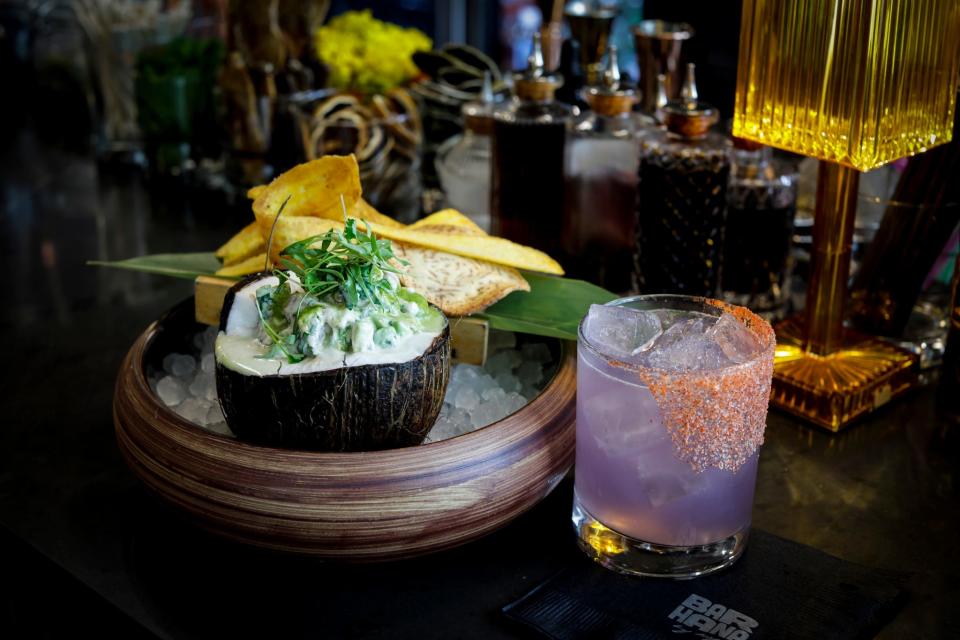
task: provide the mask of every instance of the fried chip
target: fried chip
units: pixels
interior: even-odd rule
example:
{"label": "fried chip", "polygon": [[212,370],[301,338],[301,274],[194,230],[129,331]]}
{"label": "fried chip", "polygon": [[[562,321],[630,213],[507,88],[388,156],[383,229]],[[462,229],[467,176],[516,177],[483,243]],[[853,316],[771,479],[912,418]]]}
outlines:
{"label": "fried chip", "polygon": [[[543,252],[494,236],[445,233],[434,231],[423,231],[406,227],[396,228],[370,223],[371,230],[378,236],[406,244],[433,249],[506,266],[552,274],[562,275],[563,271],[559,264]],[[277,223],[275,235],[270,252],[275,262],[281,250],[292,243],[314,235],[322,234],[332,228],[343,229],[343,224],[326,219],[310,217],[288,217],[284,214]]]}
{"label": "fried chip", "polygon": [[459,233],[465,235],[479,235],[484,236],[488,235],[485,231],[469,218],[455,209],[445,209],[434,213],[406,227],[411,230],[446,233]]}
{"label": "fried chip", "polygon": [[482,310],[516,290],[530,291],[529,284],[516,269],[430,249],[394,243],[395,254],[409,263],[401,276],[401,283],[406,287],[414,289],[449,316],[465,316]]}
{"label": "fried chip", "polygon": [[[349,216],[362,220],[376,235],[393,241],[397,255],[410,262],[402,278],[403,284],[417,290],[448,315],[463,316],[482,310],[513,291],[530,291],[529,285],[517,268],[553,274],[564,273],[559,264],[543,252],[489,235],[465,215],[453,209],[439,211],[409,226],[404,225],[378,211],[361,197],[359,170],[355,156],[326,156],[298,166],[279,176],[271,184],[250,189],[247,195],[252,199],[256,221],[237,234],[216,252],[225,261],[217,275],[237,276],[262,271],[266,259],[264,241],[273,233],[269,251],[272,264],[278,264],[281,251],[294,242],[344,228],[344,204]],[[287,197],[289,202],[278,220],[277,213]]]}
{"label": "fried chip", "polygon": [[[397,228],[401,228],[406,226],[390,217],[379,212],[365,200],[361,198],[355,204],[349,211],[349,216],[377,224]],[[334,219],[340,222],[343,222],[342,213],[339,217]]]}
{"label": "fried chip", "polygon": [[374,224],[372,229],[377,235],[396,241],[455,254],[506,266],[552,274],[563,275],[563,268],[548,255],[538,250],[497,237],[482,235],[454,234],[429,231],[412,230],[405,228],[398,229],[378,226]]}
{"label": "fried chip", "polygon": [[[371,204],[361,197],[349,210],[349,216],[370,221],[376,223],[399,228],[405,226],[401,223],[390,217],[377,211]],[[247,191],[247,197],[252,200],[256,200],[266,189],[268,185],[261,185],[253,187]],[[342,211],[340,217],[338,220],[342,218]]]}
{"label": "fried chip", "polygon": [[215,272],[215,275],[227,277],[231,277],[242,276],[260,272],[264,270],[266,258],[266,253],[260,253],[251,256],[239,262],[230,265],[226,265]]}
{"label": "fried chip", "polygon": [[274,179],[257,197],[253,204],[253,210],[263,236],[267,236],[281,206],[287,201],[282,218],[290,218],[309,216],[327,217],[342,220],[344,203],[348,211],[360,200],[361,190],[358,165],[355,156],[337,156],[329,155],[294,167]]}
{"label": "fried chip", "polygon": [[215,252],[215,256],[221,259],[224,266],[229,266],[240,262],[255,254],[264,252],[265,244],[258,225],[255,221],[245,227],[231,238]]}

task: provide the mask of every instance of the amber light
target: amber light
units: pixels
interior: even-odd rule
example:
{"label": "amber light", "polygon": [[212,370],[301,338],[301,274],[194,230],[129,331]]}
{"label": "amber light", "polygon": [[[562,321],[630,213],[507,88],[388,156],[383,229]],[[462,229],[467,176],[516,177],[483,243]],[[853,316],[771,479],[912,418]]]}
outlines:
{"label": "amber light", "polygon": [[744,0],[733,135],[820,159],[811,266],[805,317],[792,319],[777,327],[778,343],[771,400],[774,405],[835,431],[915,385],[915,357],[875,338],[843,330],[859,173],[951,140],[960,65],[960,2],[947,0]]}

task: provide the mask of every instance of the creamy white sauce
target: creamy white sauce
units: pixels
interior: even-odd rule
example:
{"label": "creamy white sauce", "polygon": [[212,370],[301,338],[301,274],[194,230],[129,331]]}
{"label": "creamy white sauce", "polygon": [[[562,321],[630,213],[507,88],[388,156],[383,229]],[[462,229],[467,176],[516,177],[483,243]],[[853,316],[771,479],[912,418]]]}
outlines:
{"label": "creamy white sauce", "polygon": [[376,349],[373,340],[375,330],[372,322],[368,319],[364,319],[357,322],[353,325],[351,342],[353,350],[357,352],[364,352]]}
{"label": "creamy white sauce", "polygon": [[[422,331],[400,337],[395,345],[388,348],[378,349],[373,345],[373,322],[366,321],[355,323],[353,342],[369,349],[348,353],[330,347],[320,350],[318,355],[306,358],[298,363],[288,363],[284,357],[267,359],[262,357],[271,349],[259,341],[260,318],[256,303],[256,292],[260,287],[279,284],[279,279],[273,275],[251,283],[237,292],[226,325],[226,330],[219,333],[215,345],[215,359],[228,368],[245,375],[259,376],[300,374],[330,370],[350,366],[359,366],[371,364],[390,364],[407,362],[423,355],[439,332],[431,331]],[[357,318],[353,310],[328,308],[324,312],[336,316],[332,324],[343,328]]]}
{"label": "creamy white sauce", "polygon": [[438,334],[433,332],[417,332],[401,340],[393,347],[371,351],[345,354],[341,351],[333,349],[325,349],[320,355],[307,358],[298,363],[289,363],[284,360],[262,358],[270,349],[255,339],[240,335],[230,335],[220,332],[215,343],[215,354],[218,362],[231,369],[245,375],[261,376],[274,375],[285,375],[316,372],[340,368],[346,366],[358,366],[370,364],[387,364],[407,362],[423,355]]}
{"label": "creamy white sauce", "polygon": [[435,332],[421,331],[407,336],[398,340],[397,344],[388,348],[346,354],[345,362],[347,366],[356,366],[372,364],[400,363],[412,360],[424,354],[427,349],[439,333]]}

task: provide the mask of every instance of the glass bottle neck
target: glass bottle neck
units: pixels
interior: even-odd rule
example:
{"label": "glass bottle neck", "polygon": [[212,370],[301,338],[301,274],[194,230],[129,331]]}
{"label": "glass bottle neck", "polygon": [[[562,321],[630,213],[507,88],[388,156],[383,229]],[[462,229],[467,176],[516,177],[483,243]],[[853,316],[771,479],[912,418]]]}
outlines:
{"label": "glass bottle neck", "polygon": [[757,149],[743,149],[734,147],[732,161],[734,173],[739,177],[745,179],[754,179],[773,178],[772,151],[770,147],[761,147]]}
{"label": "glass bottle neck", "polygon": [[510,102],[496,109],[493,115],[495,121],[504,122],[517,122],[542,124],[561,123],[571,116],[572,112],[569,106],[552,100],[540,101],[525,100],[515,97]]}
{"label": "glass bottle neck", "polygon": [[646,126],[653,126],[652,120],[631,112],[612,115],[605,115],[589,111],[573,123],[572,130],[575,135],[595,135],[614,138],[629,137],[638,133]]}

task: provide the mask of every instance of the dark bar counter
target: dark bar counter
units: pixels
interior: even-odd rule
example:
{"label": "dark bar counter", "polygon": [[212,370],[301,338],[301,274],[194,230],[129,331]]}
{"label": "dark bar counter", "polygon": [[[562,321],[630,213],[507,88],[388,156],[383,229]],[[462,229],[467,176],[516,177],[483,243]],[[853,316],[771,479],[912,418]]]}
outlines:
{"label": "dark bar counter", "polygon": [[[510,638],[524,635],[499,610],[565,566],[587,561],[577,549],[569,519],[573,485],[568,477],[544,502],[501,531],[461,548],[424,558],[385,564],[339,565],[240,546],[204,534],[154,498],[125,467],[114,441],[111,408],[114,379],[121,359],[137,335],[164,310],[191,294],[191,282],[85,266],[87,259],[116,259],[144,253],[212,250],[249,218],[248,203],[146,183],[137,171],[104,171],[91,158],[44,147],[28,131],[17,134],[3,152],[0,267],[7,276],[0,313],[4,359],[0,456],[0,637],[60,637],[96,631],[98,637],[208,638],[239,637]],[[811,430],[789,417],[771,411],[761,457],[753,526],[857,563],[909,574],[907,604],[878,638],[956,638],[956,613],[960,608],[960,430],[936,416],[931,385],[886,408],[839,436]]]}

